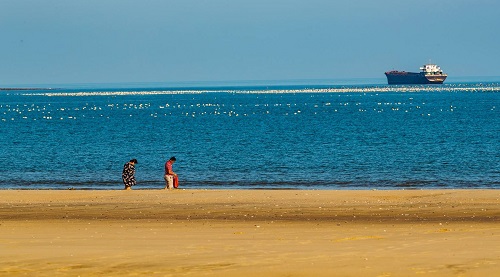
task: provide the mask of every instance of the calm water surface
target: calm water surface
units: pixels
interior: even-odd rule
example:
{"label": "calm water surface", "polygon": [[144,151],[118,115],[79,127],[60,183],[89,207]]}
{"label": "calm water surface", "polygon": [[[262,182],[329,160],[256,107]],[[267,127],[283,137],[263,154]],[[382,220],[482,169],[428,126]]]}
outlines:
{"label": "calm water surface", "polygon": [[459,83],[439,86],[320,86],[228,87],[101,89],[90,88],[23,91],[0,91],[0,189],[121,189],[121,171],[124,163],[133,158],[138,159],[137,171],[138,189],[163,188],[163,164],[171,156],[178,157],[174,168],[181,178],[180,184],[183,188],[386,189],[455,188],[500,188],[500,85],[494,83],[480,84]]}

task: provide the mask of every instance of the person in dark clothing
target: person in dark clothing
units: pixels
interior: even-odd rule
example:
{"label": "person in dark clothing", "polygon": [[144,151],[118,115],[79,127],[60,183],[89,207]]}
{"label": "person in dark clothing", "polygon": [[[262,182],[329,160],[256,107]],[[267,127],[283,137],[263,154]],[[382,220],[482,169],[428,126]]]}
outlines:
{"label": "person in dark clothing", "polygon": [[125,186],[125,190],[131,190],[132,186],[136,185],[135,174],[135,165],[138,163],[136,159],[132,159],[124,165],[123,171],[122,174],[122,179]]}

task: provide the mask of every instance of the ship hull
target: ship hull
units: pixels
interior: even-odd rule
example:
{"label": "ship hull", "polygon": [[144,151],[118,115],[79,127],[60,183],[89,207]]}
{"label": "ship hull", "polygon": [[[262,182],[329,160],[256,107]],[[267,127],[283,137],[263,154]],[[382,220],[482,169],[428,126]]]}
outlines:
{"label": "ship hull", "polygon": [[390,72],[386,72],[385,74],[387,78],[388,84],[442,84],[448,76],[444,74],[432,75],[427,75],[423,73],[403,72],[397,71]]}

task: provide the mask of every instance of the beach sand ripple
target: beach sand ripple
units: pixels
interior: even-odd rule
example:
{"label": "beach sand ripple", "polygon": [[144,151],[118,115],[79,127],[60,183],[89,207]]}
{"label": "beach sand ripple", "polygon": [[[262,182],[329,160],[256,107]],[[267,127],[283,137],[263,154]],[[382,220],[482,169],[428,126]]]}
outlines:
{"label": "beach sand ripple", "polygon": [[419,190],[373,191],[253,190],[180,190],[168,192],[158,190],[100,191],[2,190],[0,196],[0,276],[416,276],[494,276],[500,270],[500,190]]}

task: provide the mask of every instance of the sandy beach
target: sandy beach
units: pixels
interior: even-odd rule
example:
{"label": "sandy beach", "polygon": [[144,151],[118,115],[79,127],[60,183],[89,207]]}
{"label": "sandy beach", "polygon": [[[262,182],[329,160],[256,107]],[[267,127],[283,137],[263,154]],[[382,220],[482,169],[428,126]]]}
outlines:
{"label": "sandy beach", "polygon": [[371,191],[259,190],[187,190],[165,191],[160,190],[106,191],[2,190],[0,194],[0,276],[497,276],[500,271],[500,190],[417,190]]}

